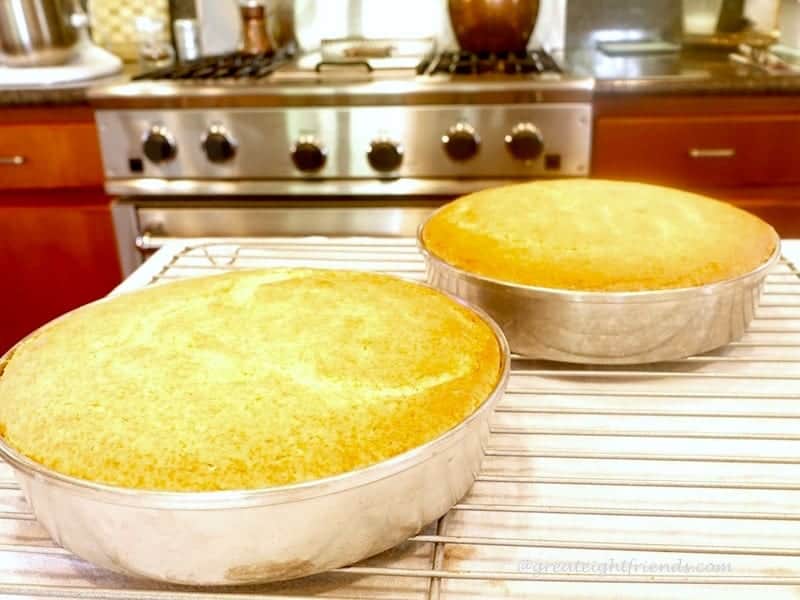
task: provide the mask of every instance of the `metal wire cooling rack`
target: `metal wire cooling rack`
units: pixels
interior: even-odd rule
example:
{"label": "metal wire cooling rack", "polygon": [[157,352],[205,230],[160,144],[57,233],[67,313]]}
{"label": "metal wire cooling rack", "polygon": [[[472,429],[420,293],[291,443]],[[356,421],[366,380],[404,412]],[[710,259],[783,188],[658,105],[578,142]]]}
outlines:
{"label": "metal wire cooling rack", "polygon": [[[489,454],[472,492],[442,519],[402,546],[356,566],[290,583],[226,590],[196,590],[127,579],[93,567],[54,546],[32,516],[6,464],[0,467],[0,595],[20,597],[99,598],[154,600],[229,598],[475,599],[508,598],[752,598],[761,593],[775,599],[800,597],[800,276],[794,265],[784,259],[770,276],[757,317],[744,339],[709,355],[646,367],[577,367],[515,358],[508,392],[494,416]],[[302,239],[238,240],[164,247],[118,291],[178,278],[250,267],[295,265],[376,270],[422,280],[424,267],[411,239]]]}

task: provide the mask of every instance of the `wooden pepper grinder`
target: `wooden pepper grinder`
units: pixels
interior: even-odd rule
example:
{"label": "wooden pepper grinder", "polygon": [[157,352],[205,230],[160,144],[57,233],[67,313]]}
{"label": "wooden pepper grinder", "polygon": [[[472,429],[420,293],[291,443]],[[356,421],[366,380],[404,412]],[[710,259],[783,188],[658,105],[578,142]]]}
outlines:
{"label": "wooden pepper grinder", "polygon": [[240,9],[242,20],[243,31],[242,44],[242,52],[246,54],[263,54],[272,53],[274,49],[269,34],[267,24],[267,11],[263,0],[241,0],[240,5]]}

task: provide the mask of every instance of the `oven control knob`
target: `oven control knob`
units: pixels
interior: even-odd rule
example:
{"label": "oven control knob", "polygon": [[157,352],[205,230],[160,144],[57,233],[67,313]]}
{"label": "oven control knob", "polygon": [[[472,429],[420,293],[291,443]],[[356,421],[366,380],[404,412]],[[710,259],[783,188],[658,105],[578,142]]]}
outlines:
{"label": "oven control knob", "polygon": [[304,136],[299,139],[291,149],[291,159],[298,170],[306,172],[314,172],[319,170],[326,164],[327,154],[321,143],[314,138]]}
{"label": "oven control knob", "polygon": [[376,170],[382,172],[390,172],[396,170],[401,164],[403,160],[403,149],[398,143],[388,139],[381,138],[373,141],[370,145],[367,155],[368,160],[371,166]]}
{"label": "oven control knob", "polygon": [[510,134],[505,137],[506,146],[508,150],[515,159],[526,161],[534,160],[541,155],[544,149],[544,143],[542,135],[538,128],[534,124],[527,122],[516,124]]}
{"label": "oven control knob", "polygon": [[177,148],[174,139],[168,131],[162,127],[153,127],[144,139],[143,146],[144,155],[153,163],[160,163],[167,162],[175,158],[177,152]]}
{"label": "oven control knob", "polygon": [[231,160],[236,155],[236,144],[223,128],[216,126],[212,126],[203,140],[202,145],[204,151],[209,161],[215,163],[222,163]]}
{"label": "oven control knob", "polygon": [[449,129],[447,133],[442,137],[442,143],[446,152],[450,158],[456,161],[465,161],[477,155],[479,149],[480,141],[473,127],[466,123],[459,123]]}

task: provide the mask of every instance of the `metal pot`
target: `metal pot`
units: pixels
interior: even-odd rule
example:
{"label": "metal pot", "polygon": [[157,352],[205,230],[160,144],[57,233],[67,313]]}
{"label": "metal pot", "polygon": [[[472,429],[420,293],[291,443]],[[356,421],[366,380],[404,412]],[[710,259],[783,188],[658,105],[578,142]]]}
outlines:
{"label": "metal pot", "polygon": [[76,17],[76,7],[71,0],[0,0],[0,62],[13,67],[31,67],[63,64],[73,57],[78,48],[80,36],[78,30],[79,23]]}
{"label": "metal pot", "polygon": [[473,52],[521,52],[525,50],[538,18],[539,0],[448,0],[448,6],[451,23],[461,49]]}
{"label": "metal pot", "polygon": [[587,364],[626,365],[673,361],[714,350],[742,337],[755,315],[768,273],[780,258],[780,242],[776,233],[774,253],[766,262],[743,276],[695,287],[635,292],[584,292],[531,286],[501,281],[465,271],[435,256],[424,243],[424,225],[418,229],[417,242],[426,262],[427,280],[430,285],[482,309],[500,326],[507,338],[511,351],[528,358]]}

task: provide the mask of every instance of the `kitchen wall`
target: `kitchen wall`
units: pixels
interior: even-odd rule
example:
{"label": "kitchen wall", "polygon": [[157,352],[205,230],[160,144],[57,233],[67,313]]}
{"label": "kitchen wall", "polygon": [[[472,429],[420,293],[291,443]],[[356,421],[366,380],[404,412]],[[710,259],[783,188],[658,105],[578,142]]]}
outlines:
{"label": "kitchen wall", "polygon": [[[541,0],[539,18],[530,46],[552,49],[592,45],[604,39],[679,38],[681,33],[681,0]],[[308,49],[317,47],[321,38],[360,35],[371,37],[398,37],[433,36],[439,41],[440,47],[455,47],[455,42],[447,15],[445,0],[305,0],[294,0],[295,15],[301,47]],[[205,46],[210,53],[222,53],[235,49],[239,35],[237,0],[172,0],[174,14],[187,15],[193,11],[196,1],[198,14],[206,23],[203,34]],[[746,13],[762,30],[775,27],[778,0],[745,0]],[[291,0],[266,0],[272,5],[283,2],[291,4]],[[797,4],[800,0],[783,0]]]}
{"label": "kitchen wall", "polygon": [[240,18],[237,0],[195,0],[197,16],[201,30],[201,42],[204,54],[215,55],[228,53],[236,50],[239,44],[241,32]]}
{"label": "kitchen wall", "polygon": [[781,43],[800,49],[800,0],[782,0],[780,16]]}
{"label": "kitchen wall", "polygon": [[[349,35],[363,35],[367,37],[400,37],[429,36],[438,39],[440,47],[454,47],[456,43],[449,22],[446,0],[363,0],[359,1],[345,0],[296,0],[295,20],[298,25],[298,37],[302,47],[313,49],[323,37],[343,37]],[[536,29],[531,41],[532,45],[553,48],[562,48],[564,44],[564,31],[567,0],[542,0]]]}
{"label": "kitchen wall", "polygon": [[[411,37],[432,36],[438,40],[440,47],[455,47],[455,40],[447,17],[446,0],[324,0],[295,0],[295,19],[298,41],[304,50],[318,47],[320,39],[356,35],[371,37]],[[239,33],[238,13],[235,0],[196,0],[198,17],[203,21],[203,46],[211,53],[220,53],[234,49]],[[539,20],[530,45],[551,48],[564,48],[567,0],[541,0]],[[188,0],[172,0],[176,2],[185,2]],[[267,0],[272,3],[282,0]]]}
{"label": "kitchen wall", "polygon": [[540,7],[539,18],[531,40],[531,45],[537,47],[543,47],[549,49],[562,49],[565,47],[566,35],[567,0],[542,0]]}

